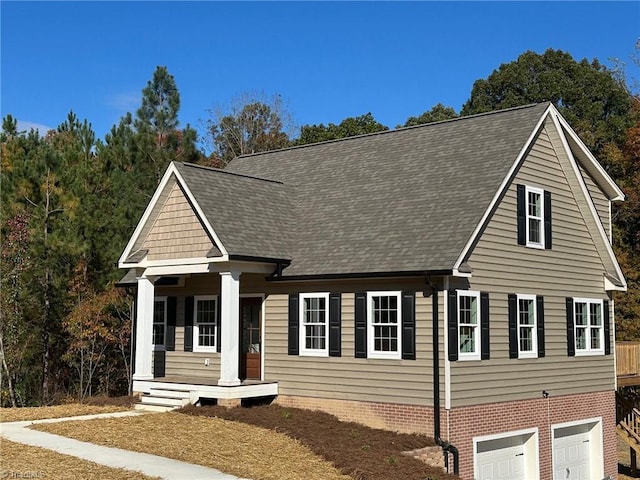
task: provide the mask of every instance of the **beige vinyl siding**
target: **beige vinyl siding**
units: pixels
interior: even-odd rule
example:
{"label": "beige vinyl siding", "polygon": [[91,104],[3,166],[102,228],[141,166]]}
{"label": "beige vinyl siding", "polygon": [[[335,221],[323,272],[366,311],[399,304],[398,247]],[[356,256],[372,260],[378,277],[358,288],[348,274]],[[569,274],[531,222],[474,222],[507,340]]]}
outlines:
{"label": "beige vinyl siding", "polygon": [[600,187],[598,187],[596,183],[588,172],[583,168],[581,164],[578,164],[582,176],[590,196],[594,204],[600,220],[608,237],[611,238],[610,213],[610,202],[606,195]]}
{"label": "beige vinyl siding", "polygon": [[[342,291],[342,357],[309,357],[288,355],[288,293],[271,293],[266,300],[265,380],[278,380],[280,394],[325,398],[424,405],[433,405],[432,346],[432,298],[423,296],[424,284],[401,285],[392,280],[385,283],[365,286],[326,284],[311,288],[307,285],[304,291]],[[355,292],[408,290],[416,288],[416,360],[388,360],[355,358],[354,317]],[[441,395],[444,396],[444,383],[443,354],[441,353]],[[440,329],[440,353],[443,352],[443,330]]]}
{"label": "beige vinyl siding", "polygon": [[158,260],[184,258],[205,257],[213,244],[178,184],[174,184],[163,206],[148,233],[141,248],[149,250],[147,258],[151,260]]}
{"label": "beige vinyl siding", "polygon": [[[573,170],[560,164],[549,136],[547,126],[543,129],[469,259],[474,274],[469,280],[469,289],[490,292],[490,317],[491,359],[482,361],[459,361],[451,363],[451,382],[452,406],[460,406],[540,397],[544,389],[553,396],[565,394],[592,392],[613,389],[615,379],[614,356],[567,357],[567,346],[565,300],[566,296],[607,299],[603,284],[604,266],[578,204],[585,201],[580,191],[574,197],[564,172],[570,175]],[[509,359],[507,296],[509,293],[544,295],[546,357],[533,359]],[[516,218],[516,184],[535,186],[550,191],[552,195],[552,215],[553,247],[550,251],[517,246]]]}
{"label": "beige vinyl siding", "polygon": [[[158,289],[156,293],[159,296],[176,296],[176,318],[175,351],[166,351],[165,376],[181,376],[205,379],[216,385],[220,374],[220,354],[215,352],[184,352],[185,301],[186,296],[198,294],[209,293],[204,285],[199,288],[187,290],[183,288],[171,287],[163,287]],[[205,366],[205,359],[209,359],[209,365]],[[187,279],[187,288],[189,280]],[[217,286],[215,291],[217,294]]]}
{"label": "beige vinyl siding", "polygon": [[[404,279],[373,280],[365,282],[349,281],[335,281],[299,284],[266,282],[263,275],[242,274],[240,278],[240,294],[265,294],[265,335],[263,339],[264,361],[263,369],[265,381],[278,381],[280,394],[327,398],[424,405],[433,405],[432,346],[432,299],[423,279]],[[416,346],[417,360],[354,359],[354,292],[379,291],[398,291],[411,290],[416,292]],[[304,292],[342,292],[342,357],[309,357],[288,355],[288,295],[289,291]],[[219,376],[220,354],[184,352],[184,297],[192,295],[215,294],[219,292],[220,276],[216,274],[194,274],[187,278],[184,288],[163,287],[157,291],[157,295],[178,296],[177,307],[176,352],[167,352],[166,374],[212,378],[216,384]],[[440,392],[444,400],[444,331],[441,326],[439,334],[440,342]],[[444,314],[440,303],[440,326],[444,325]],[[204,367],[204,358],[210,358],[210,367]]]}

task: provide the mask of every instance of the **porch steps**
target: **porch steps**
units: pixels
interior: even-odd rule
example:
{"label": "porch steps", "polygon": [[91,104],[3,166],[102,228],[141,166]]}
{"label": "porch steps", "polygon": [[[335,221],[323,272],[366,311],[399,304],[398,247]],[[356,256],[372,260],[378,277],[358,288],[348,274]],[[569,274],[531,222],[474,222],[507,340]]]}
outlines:
{"label": "porch steps", "polygon": [[139,403],[135,404],[135,409],[149,411],[168,411],[180,408],[191,403],[191,395],[190,390],[177,388],[173,389],[159,388],[151,388],[149,393],[144,393]]}

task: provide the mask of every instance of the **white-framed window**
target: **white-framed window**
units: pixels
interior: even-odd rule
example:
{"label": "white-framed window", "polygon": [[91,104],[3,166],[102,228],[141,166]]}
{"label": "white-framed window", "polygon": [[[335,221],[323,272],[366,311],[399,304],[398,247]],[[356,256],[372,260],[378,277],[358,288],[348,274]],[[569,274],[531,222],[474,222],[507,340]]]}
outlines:
{"label": "white-framed window", "polygon": [[367,292],[367,330],[368,358],[401,359],[401,292],[396,291]]}
{"label": "white-framed window", "polygon": [[576,355],[604,355],[604,343],[603,300],[599,299],[578,298],[574,298],[573,306],[574,310],[574,327],[575,349]]}
{"label": "white-framed window", "polygon": [[518,306],[517,315],[518,351],[518,358],[536,358],[538,352],[537,326],[536,295],[531,295],[517,294],[517,301]]}
{"label": "white-framed window", "polygon": [[299,331],[300,337],[299,346],[300,344],[299,354],[305,356],[328,356],[329,304],[329,293],[300,293],[300,326]]}
{"label": "white-framed window", "polygon": [[216,325],[218,302],[217,295],[194,296],[194,325],[193,330],[194,334],[193,349],[194,352],[216,352],[216,340],[217,334],[216,329]]}
{"label": "white-framed window", "polygon": [[537,248],[545,248],[544,221],[544,190],[534,187],[526,186],[525,190],[526,238],[526,246]]}
{"label": "white-framed window", "polygon": [[481,360],[480,327],[480,292],[476,291],[458,290],[457,301],[458,323],[459,360]]}
{"label": "white-framed window", "polygon": [[163,350],[165,347],[167,314],[167,297],[154,297],[153,321],[152,332],[152,344],[154,350]]}

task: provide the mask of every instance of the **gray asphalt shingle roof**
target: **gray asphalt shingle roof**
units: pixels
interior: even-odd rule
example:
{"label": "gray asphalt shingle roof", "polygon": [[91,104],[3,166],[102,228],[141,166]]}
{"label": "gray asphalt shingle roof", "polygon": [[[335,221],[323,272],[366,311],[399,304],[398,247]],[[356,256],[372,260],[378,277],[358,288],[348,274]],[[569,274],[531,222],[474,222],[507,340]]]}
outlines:
{"label": "gray asphalt shingle roof", "polygon": [[[461,252],[548,105],[540,104],[422,126],[240,157],[231,162],[226,172],[178,164],[186,182],[225,246],[232,251],[254,256],[291,259],[291,265],[284,270],[283,276],[451,270]],[[256,176],[263,180],[239,175]]]}
{"label": "gray asphalt shingle roof", "polygon": [[[290,238],[288,223],[291,209],[289,188],[280,182],[231,173],[223,170],[207,168],[189,164],[175,162],[176,168],[180,173],[211,226],[230,255],[262,257],[272,259],[291,259],[289,248]],[[210,253],[216,257],[215,251]]]}

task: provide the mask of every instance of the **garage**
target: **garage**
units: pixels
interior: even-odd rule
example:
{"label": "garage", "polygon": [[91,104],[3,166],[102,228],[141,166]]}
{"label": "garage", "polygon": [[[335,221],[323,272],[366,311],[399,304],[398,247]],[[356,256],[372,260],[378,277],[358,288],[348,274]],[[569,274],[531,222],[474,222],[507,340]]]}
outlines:
{"label": "garage", "polygon": [[554,480],[582,480],[601,479],[603,474],[602,459],[602,445],[600,421],[575,424],[554,426],[553,431],[553,462]]}
{"label": "garage", "polygon": [[490,437],[481,437],[474,439],[475,456],[474,476],[475,480],[523,480],[537,477],[537,431],[528,431],[526,432],[513,432]]}

